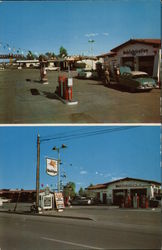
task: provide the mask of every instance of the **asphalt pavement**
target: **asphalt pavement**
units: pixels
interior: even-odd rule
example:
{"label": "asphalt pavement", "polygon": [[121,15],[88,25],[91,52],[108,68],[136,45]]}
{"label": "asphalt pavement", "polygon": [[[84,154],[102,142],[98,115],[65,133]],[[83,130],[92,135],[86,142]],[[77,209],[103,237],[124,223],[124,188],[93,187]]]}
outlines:
{"label": "asphalt pavement", "polygon": [[156,210],[127,210],[99,207],[74,207],[66,209],[69,211],[69,215],[73,215],[78,213],[79,216],[83,215],[91,218],[90,220],[73,218],[69,216],[69,218],[64,218],[64,212],[60,213],[60,217],[46,216],[39,215],[39,216],[32,215],[18,214],[0,213],[0,248],[9,250],[12,249],[34,249],[32,250],[41,249],[88,249],[160,249],[161,241],[160,210],[154,209]]}
{"label": "asphalt pavement", "polygon": [[136,93],[131,93],[115,84],[112,85],[111,88],[105,87],[101,81],[93,80],[76,79],[76,72],[72,72],[73,78],[73,100],[78,101],[78,105],[67,105],[61,102],[55,94],[55,91],[58,85],[58,75],[67,75],[67,72],[63,72],[59,73],[54,71],[47,73],[48,80],[48,84],[44,84],[40,83],[40,74],[39,70],[33,69],[28,69],[18,70],[8,70],[0,71],[0,123],[3,124],[45,124],[71,123],[75,124],[80,123],[129,123],[160,123],[160,89],[154,89],[150,92]]}
{"label": "asphalt pavement", "polygon": [[3,249],[70,249],[160,249],[161,243],[161,212],[160,208],[152,209],[121,209],[117,207],[105,206],[78,206],[66,207],[63,212],[58,212],[55,210],[43,211],[43,213],[38,215],[29,213],[30,204],[17,204],[17,213],[13,213],[14,203],[10,207],[10,212],[7,212],[7,206],[1,207],[0,220],[0,248]]}

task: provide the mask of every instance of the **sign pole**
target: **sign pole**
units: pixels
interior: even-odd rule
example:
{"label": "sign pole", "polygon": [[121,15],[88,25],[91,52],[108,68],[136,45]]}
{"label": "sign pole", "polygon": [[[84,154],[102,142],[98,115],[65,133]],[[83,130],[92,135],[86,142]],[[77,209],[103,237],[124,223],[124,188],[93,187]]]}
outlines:
{"label": "sign pole", "polygon": [[58,188],[57,186],[58,190],[58,194],[60,191],[60,151],[58,147]]}
{"label": "sign pole", "polygon": [[40,172],[39,174],[40,170],[40,137],[38,133],[37,138],[37,161],[36,176],[36,211],[38,211],[39,203],[39,193],[40,185],[39,183],[40,179],[39,181],[40,177]]}

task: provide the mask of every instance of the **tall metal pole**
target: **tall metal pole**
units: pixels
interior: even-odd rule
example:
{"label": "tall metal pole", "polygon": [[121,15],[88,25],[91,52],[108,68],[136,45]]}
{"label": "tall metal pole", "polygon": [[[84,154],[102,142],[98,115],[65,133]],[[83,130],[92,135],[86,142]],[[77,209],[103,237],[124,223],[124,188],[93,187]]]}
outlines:
{"label": "tall metal pole", "polygon": [[36,176],[36,208],[38,212],[39,202],[39,195],[40,183],[39,185],[40,179],[40,137],[38,133],[37,138],[37,161]]}
{"label": "tall metal pole", "polygon": [[60,150],[58,147],[58,184],[57,187],[59,193],[60,191]]}

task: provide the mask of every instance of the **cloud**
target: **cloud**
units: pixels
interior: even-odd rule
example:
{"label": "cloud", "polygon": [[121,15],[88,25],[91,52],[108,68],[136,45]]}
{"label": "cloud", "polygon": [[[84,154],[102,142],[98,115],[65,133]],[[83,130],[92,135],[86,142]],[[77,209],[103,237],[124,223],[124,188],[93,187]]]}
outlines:
{"label": "cloud", "polygon": [[100,35],[97,33],[89,33],[84,35],[87,37],[94,37]]}
{"label": "cloud", "polygon": [[125,177],[113,177],[112,176],[111,181],[120,180],[118,179],[123,179]]}
{"label": "cloud", "polygon": [[105,35],[103,36],[108,36],[110,34],[106,32],[105,32],[101,34]]}
{"label": "cloud", "polygon": [[78,182],[75,184],[79,185],[83,185],[83,183],[82,182]]}
{"label": "cloud", "polygon": [[87,171],[83,170],[81,171],[80,172],[81,175],[87,174]]}
{"label": "cloud", "polygon": [[107,177],[111,177],[111,174],[109,173],[105,174],[104,175],[105,179]]}

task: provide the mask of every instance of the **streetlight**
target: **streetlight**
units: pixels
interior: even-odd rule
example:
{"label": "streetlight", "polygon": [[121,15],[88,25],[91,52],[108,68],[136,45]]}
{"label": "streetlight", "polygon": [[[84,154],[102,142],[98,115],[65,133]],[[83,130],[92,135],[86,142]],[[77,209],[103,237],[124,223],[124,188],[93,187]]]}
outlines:
{"label": "streetlight", "polygon": [[57,188],[59,193],[60,191],[60,162],[61,164],[60,155],[60,149],[68,148],[67,147],[67,146],[63,144],[62,145],[61,147],[57,147],[55,146],[51,149],[57,151],[58,153],[58,170],[57,168],[58,176],[58,181]]}
{"label": "streetlight", "polygon": [[[88,40],[88,41],[91,45],[91,56],[93,57],[93,43],[96,41],[92,39]],[[92,60],[92,71],[93,69],[93,59]]]}

